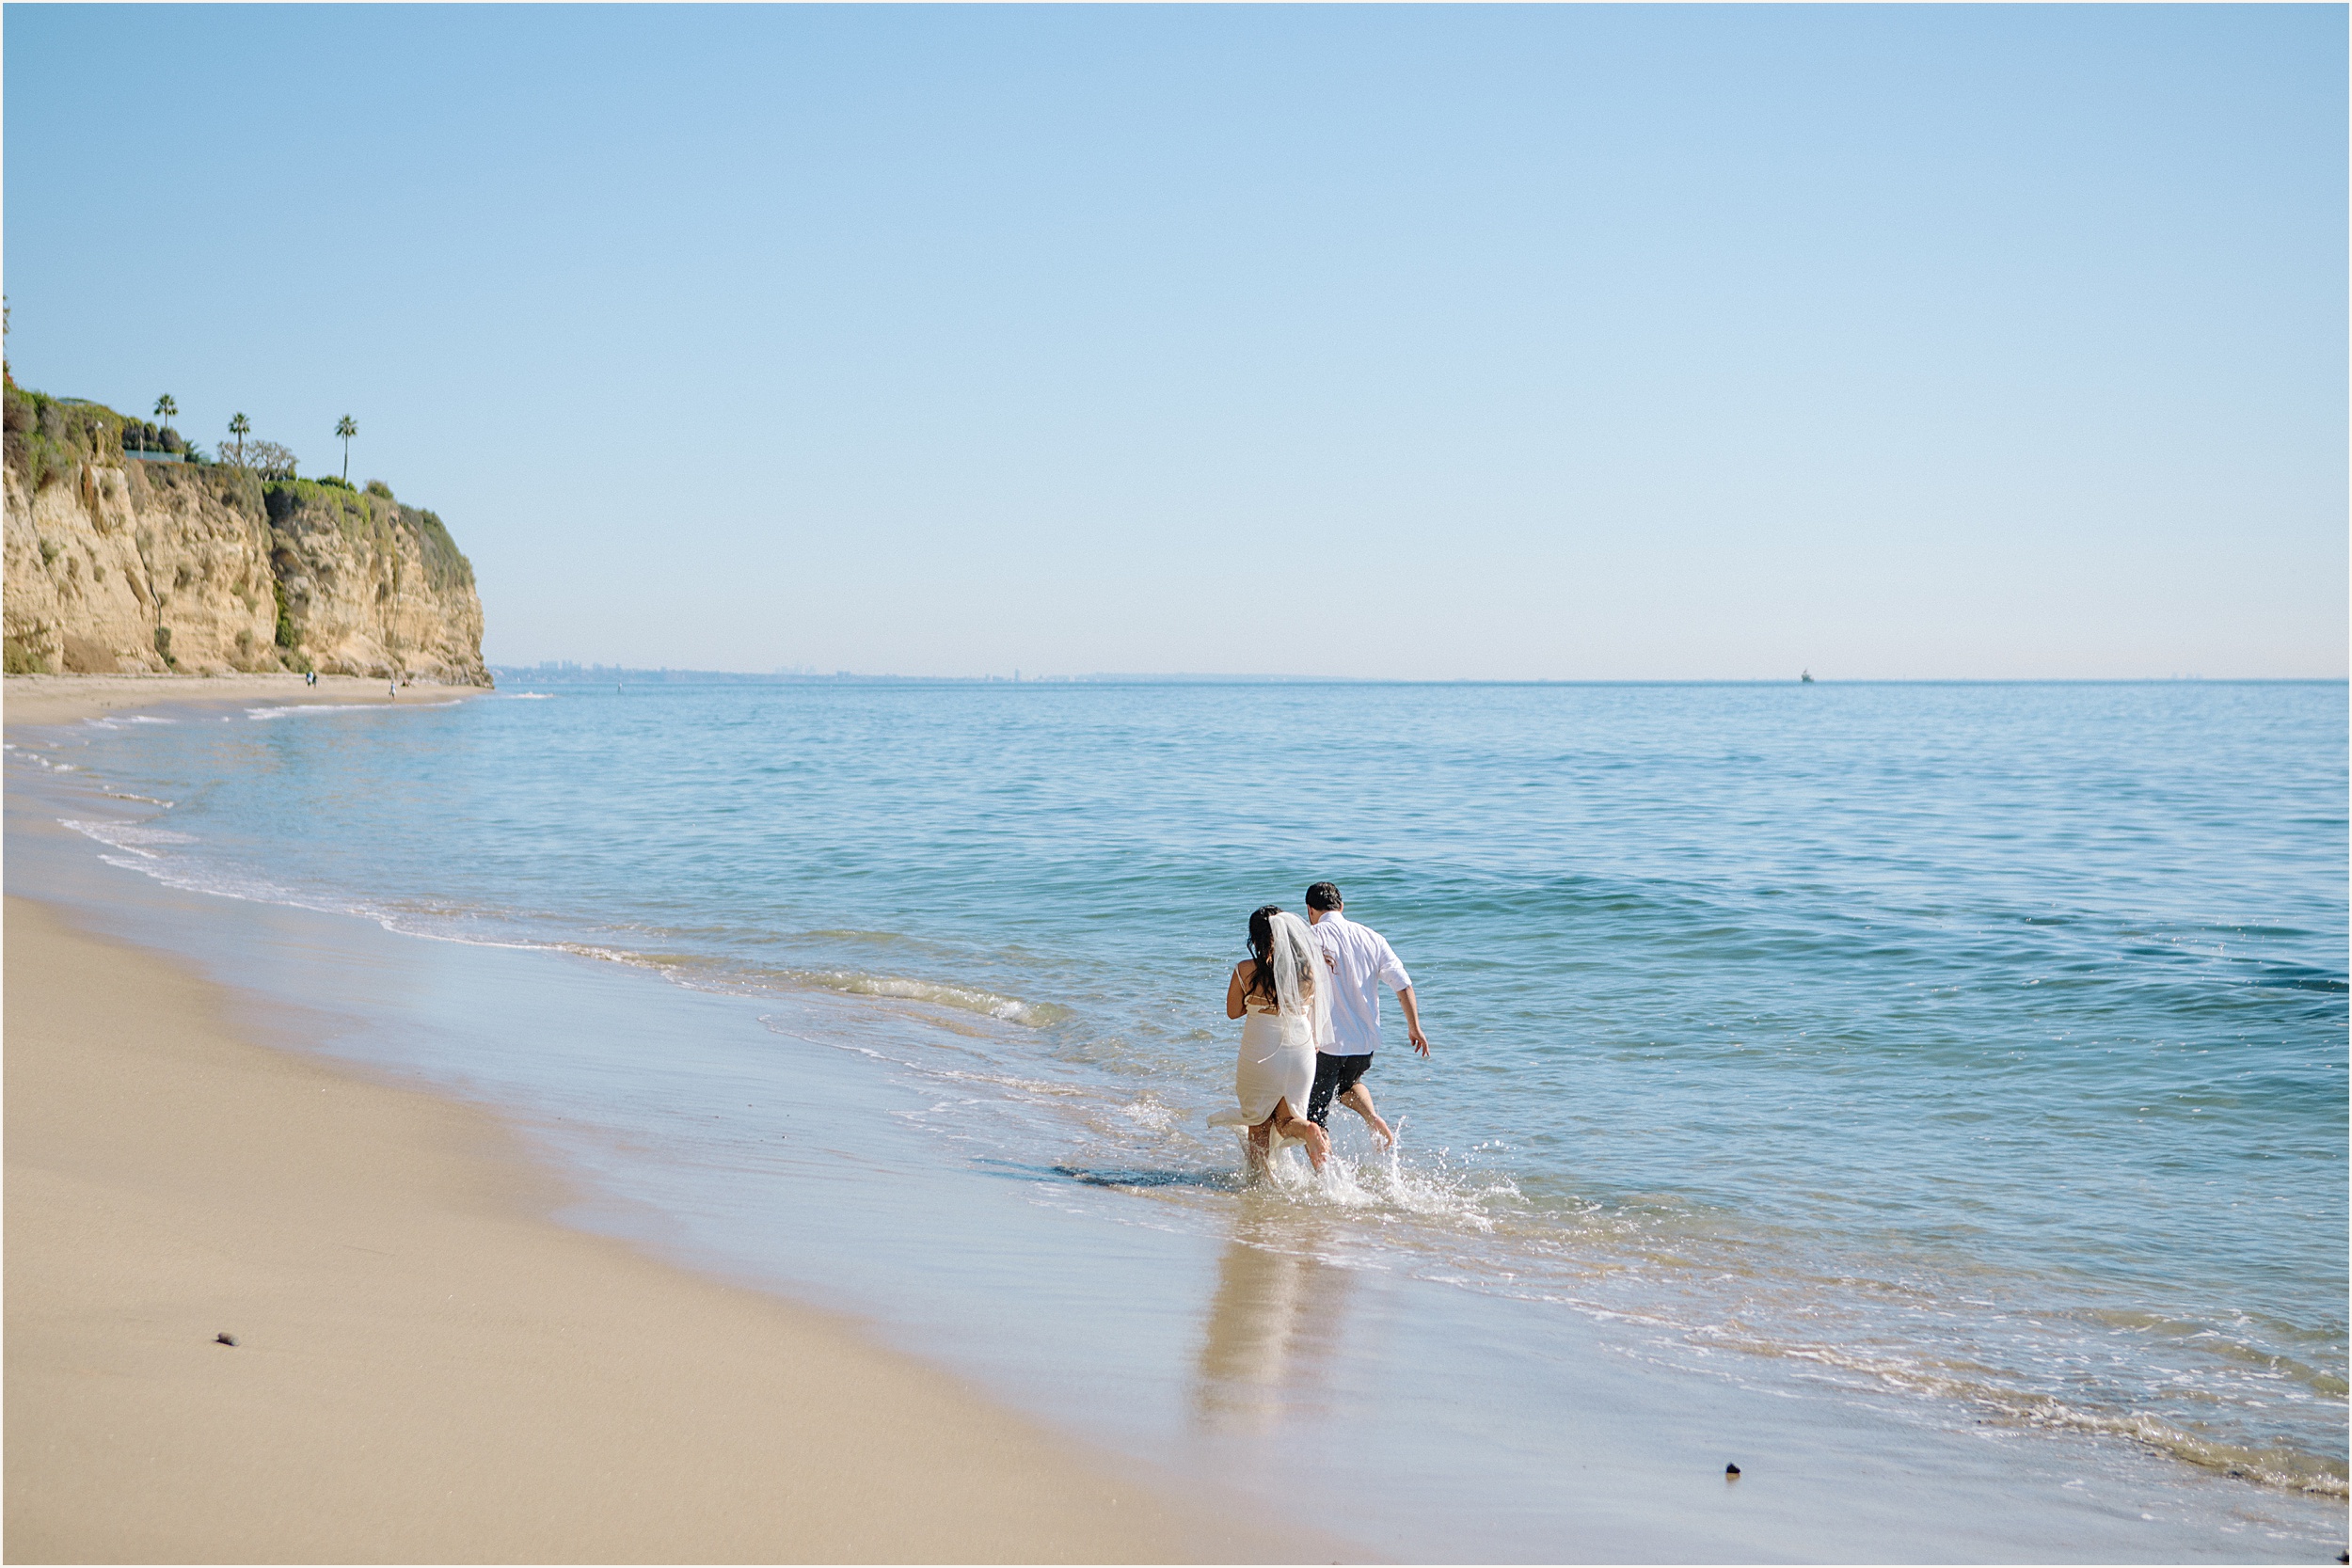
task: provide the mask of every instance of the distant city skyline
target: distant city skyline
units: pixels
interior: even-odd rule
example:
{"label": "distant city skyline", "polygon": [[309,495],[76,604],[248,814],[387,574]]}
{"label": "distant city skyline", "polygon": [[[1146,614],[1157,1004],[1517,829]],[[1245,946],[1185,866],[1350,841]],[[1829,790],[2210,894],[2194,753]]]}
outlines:
{"label": "distant city skyline", "polygon": [[3,13],[8,360],[19,382],[144,416],[168,392],[184,435],[216,448],[231,414],[332,474],[351,415],[350,470],[440,515],[478,569],[490,662],[975,676],[1123,671],[1443,679],[2340,678],[2347,670],[2346,14],[2343,7],[531,8],[14,6]]}

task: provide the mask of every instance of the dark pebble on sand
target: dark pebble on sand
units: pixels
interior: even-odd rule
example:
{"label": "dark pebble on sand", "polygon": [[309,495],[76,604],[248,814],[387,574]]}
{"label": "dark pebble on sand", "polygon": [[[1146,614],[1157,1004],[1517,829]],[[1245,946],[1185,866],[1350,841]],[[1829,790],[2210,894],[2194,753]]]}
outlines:
{"label": "dark pebble on sand", "polygon": [[215,1335],[215,1342],[222,1345],[234,1347],[238,1342],[234,1336],[226,1332],[222,1332]]}

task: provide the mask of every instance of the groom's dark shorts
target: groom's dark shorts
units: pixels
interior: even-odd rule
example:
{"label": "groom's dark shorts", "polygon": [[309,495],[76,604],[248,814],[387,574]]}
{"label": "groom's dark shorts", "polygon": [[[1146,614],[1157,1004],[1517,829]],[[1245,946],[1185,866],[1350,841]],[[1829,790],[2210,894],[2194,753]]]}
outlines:
{"label": "groom's dark shorts", "polygon": [[1374,1054],[1338,1056],[1317,1052],[1315,1076],[1310,1099],[1309,1118],[1317,1126],[1325,1126],[1332,1101],[1354,1087],[1373,1064]]}

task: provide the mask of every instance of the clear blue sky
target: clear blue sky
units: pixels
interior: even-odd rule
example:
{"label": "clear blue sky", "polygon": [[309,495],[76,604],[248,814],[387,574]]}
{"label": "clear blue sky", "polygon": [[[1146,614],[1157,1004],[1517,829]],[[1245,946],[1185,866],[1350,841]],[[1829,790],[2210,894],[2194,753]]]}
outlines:
{"label": "clear blue sky", "polygon": [[2346,672],[2346,13],[2344,8],[199,8],[9,5],[5,13],[5,269],[20,381],[135,409],[168,390],[208,444],[239,408],[317,471],[337,466],[336,418],[358,420],[352,469],[441,513],[479,569],[490,658],[940,673],[1175,671],[1575,678],[2328,675]]}

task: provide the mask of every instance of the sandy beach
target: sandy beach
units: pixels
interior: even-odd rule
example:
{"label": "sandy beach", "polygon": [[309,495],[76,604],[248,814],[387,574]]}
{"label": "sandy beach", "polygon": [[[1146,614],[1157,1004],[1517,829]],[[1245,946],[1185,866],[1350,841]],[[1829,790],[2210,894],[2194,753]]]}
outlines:
{"label": "sandy beach", "polygon": [[[7,1532],[8,1560],[1255,1560],[1305,1551],[1212,1506],[1182,1506],[923,1366],[865,1341],[854,1324],[667,1266],[547,1219],[566,1194],[485,1111],[373,1081],[242,1037],[224,990],[160,958],[77,931],[45,907],[10,896],[6,910]],[[167,697],[349,701],[370,682],[8,679],[8,719],[52,722]]]}
{"label": "sandy beach", "polygon": [[154,674],[61,675],[10,674],[0,685],[6,724],[58,723],[170,702],[262,701],[280,704],[388,704],[443,701],[482,694],[483,688],[421,684],[401,688],[397,696],[389,693],[384,680],[342,675],[324,675],[311,687],[298,673],[281,673],[221,676]]}

